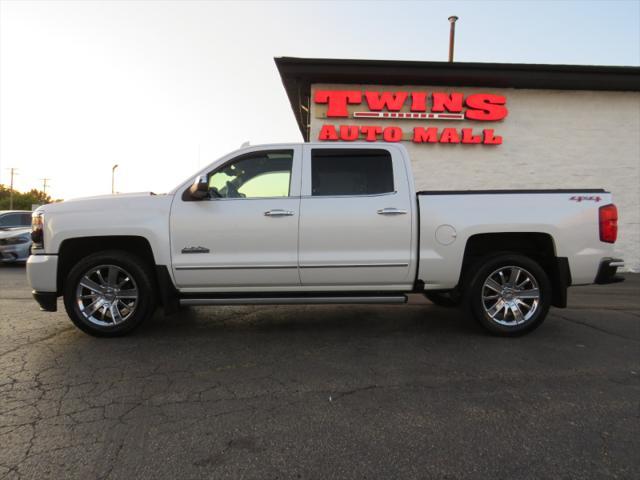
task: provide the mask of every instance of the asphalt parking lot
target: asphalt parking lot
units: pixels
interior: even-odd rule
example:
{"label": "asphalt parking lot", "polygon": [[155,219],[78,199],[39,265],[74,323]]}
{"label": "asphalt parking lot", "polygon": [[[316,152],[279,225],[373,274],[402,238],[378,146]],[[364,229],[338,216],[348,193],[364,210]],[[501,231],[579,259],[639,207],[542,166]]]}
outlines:
{"label": "asphalt parking lot", "polygon": [[571,289],[569,310],[553,310],[543,327],[523,338],[507,339],[490,337],[455,311],[436,307],[425,301],[403,306],[326,306],[226,307],[193,309],[167,318],[160,313],[131,336],[118,339],[94,339],[74,328],[61,307],[55,314],[40,312],[31,298],[22,267],[0,266],[0,478],[121,478],[306,478],[471,478],[475,479],[576,478],[640,478],[640,275],[628,275],[625,284]]}

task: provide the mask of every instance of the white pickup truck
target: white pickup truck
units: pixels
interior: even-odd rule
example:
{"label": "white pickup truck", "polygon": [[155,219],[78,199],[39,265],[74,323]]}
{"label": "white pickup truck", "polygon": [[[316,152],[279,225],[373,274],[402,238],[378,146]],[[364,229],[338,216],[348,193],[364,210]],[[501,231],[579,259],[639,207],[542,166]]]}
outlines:
{"label": "white pickup truck", "polygon": [[26,269],[35,299],[45,311],[56,311],[57,297],[62,296],[69,317],[82,331],[102,337],[126,334],[152,314],[159,303],[169,313],[184,305],[355,303],[404,303],[409,293],[421,293],[440,306],[460,305],[492,333],[509,336],[527,333],[541,324],[551,306],[566,307],[568,286],[619,281],[616,271],[624,262],[612,256],[617,233],[617,211],[610,194],[602,190],[457,191],[415,191],[408,151],[400,144],[305,144],[249,146],[219,159],[197,174],[196,182],[186,181],[167,194],[134,194],[93,197],[42,206],[33,215],[33,248]]}

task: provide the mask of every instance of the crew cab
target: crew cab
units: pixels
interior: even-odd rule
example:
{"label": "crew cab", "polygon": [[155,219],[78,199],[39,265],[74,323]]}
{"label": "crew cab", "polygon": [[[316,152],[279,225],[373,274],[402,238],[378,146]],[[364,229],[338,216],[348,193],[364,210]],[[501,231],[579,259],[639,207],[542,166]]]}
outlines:
{"label": "crew cab", "polygon": [[550,306],[566,307],[568,286],[619,281],[615,271],[625,263],[613,257],[617,231],[617,212],[610,193],[600,190],[460,191],[415,191],[409,154],[403,145],[359,143],[314,144],[306,143],[246,147],[217,160],[167,194],[125,194],[87,198],[42,206],[33,213],[33,248],[26,270],[35,298],[44,310],[55,311],[60,295],[70,318],[81,330],[96,336],[116,336],[129,332],[152,314],[158,304],[171,313],[183,306],[245,304],[405,303],[410,293],[420,293],[442,306],[460,306],[489,331],[497,335],[512,336],[532,331],[544,321]]}

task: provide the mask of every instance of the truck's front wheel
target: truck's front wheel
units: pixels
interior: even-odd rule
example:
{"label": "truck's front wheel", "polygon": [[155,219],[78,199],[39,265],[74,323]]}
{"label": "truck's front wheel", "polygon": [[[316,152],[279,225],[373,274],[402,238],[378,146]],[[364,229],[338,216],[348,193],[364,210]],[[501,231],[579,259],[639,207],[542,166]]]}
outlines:
{"label": "truck's front wheel", "polygon": [[530,258],[517,254],[503,254],[484,258],[477,263],[471,280],[466,290],[466,306],[480,324],[492,333],[504,336],[520,335],[531,331],[539,326],[547,315],[551,299],[551,284],[546,273],[539,264]]}
{"label": "truck's front wheel", "polygon": [[64,285],[64,302],[67,313],[75,325],[88,334],[105,337],[123,335],[131,331],[152,315],[155,308],[154,283],[149,267],[139,258],[127,252],[121,251],[107,251],[96,253],[82,259],[70,270]]}

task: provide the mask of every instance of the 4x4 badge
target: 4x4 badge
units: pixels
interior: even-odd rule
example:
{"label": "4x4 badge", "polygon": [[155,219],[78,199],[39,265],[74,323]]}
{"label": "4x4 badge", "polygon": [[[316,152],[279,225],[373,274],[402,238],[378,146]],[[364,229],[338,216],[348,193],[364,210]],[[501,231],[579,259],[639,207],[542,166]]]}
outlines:
{"label": "4x4 badge", "polygon": [[588,201],[592,201],[599,202],[603,199],[599,196],[585,196],[581,195],[575,196],[575,195],[569,198],[569,200],[572,200],[577,202]]}

